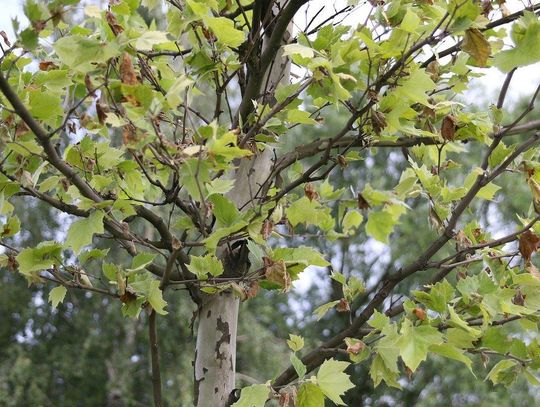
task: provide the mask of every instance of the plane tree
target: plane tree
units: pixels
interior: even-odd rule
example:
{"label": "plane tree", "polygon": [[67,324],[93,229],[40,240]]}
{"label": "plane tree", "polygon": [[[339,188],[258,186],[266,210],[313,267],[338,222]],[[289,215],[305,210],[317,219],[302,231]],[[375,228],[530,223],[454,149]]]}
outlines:
{"label": "plane tree", "polygon": [[[539,242],[540,175],[537,146],[540,123],[530,118],[540,86],[515,119],[504,113],[506,96],[522,67],[540,61],[538,4],[511,12],[503,1],[352,2],[340,9],[314,10],[309,0],[250,1],[138,0],[111,1],[106,9],[72,0],[26,1],[24,8],[30,24],[10,39],[3,31],[0,81],[2,126],[1,138],[2,266],[34,284],[47,284],[52,305],[60,304],[70,289],[106,296],[126,318],[147,318],[153,404],[163,405],[157,320],[167,313],[167,297],[184,294],[196,305],[194,316],[177,321],[179,325],[192,324],[197,333],[194,352],[194,405],[262,406],[270,399],[279,399],[280,405],[317,406],[328,400],[341,405],[343,394],[354,387],[344,370],[357,363],[367,367],[375,387],[382,383],[401,389],[404,375],[412,376],[426,358],[436,355],[459,361],[471,370],[473,357],[498,360],[486,377],[494,383],[512,384],[519,375],[536,385],[540,343],[536,338],[540,274],[532,261]],[[271,291],[287,292],[307,267],[329,268],[337,296],[314,311],[319,316],[348,314],[348,321],[330,337],[306,338],[313,347],[304,350],[305,339],[292,334],[288,340],[291,366],[266,382],[235,390],[236,336],[240,304]],[[417,228],[434,228],[431,240],[417,244],[413,255],[389,265],[376,281],[366,281],[333,268],[334,259],[316,249],[313,238],[334,249],[360,233],[384,245],[415,229],[400,229],[400,219],[415,215]],[[496,200],[500,178],[530,187],[530,202],[501,233],[492,233],[480,223],[482,199],[503,207],[508,203]],[[354,179],[347,188],[333,186],[334,174],[346,174],[363,161],[368,170],[375,156],[393,150],[407,160],[394,185],[377,187]],[[13,210],[29,198],[48,205],[66,232],[23,248],[17,236],[33,226],[21,223]],[[479,110],[457,100],[476,76],[491,69],[507,73],[495,103]],[[148,21],[148,10],[165,9],[166,21]],[[511,323],[517,333],[509,339],[501,331]],[[344,117],[335,132],[326,122]],[[410,280],[418,286],[396,296]],[[297,132],[316,134],[320,136],[292,139]],[[118,260],[120,251],[132,260]]]}

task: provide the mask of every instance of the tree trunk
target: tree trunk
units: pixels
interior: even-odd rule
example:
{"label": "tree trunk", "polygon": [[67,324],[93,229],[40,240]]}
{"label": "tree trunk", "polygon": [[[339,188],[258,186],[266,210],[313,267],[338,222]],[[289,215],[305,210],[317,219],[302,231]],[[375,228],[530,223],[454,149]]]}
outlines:
{"label": "tree trunk", "polygon": [[222,293],[214,296],[208,296],[204,299],[205,303],[199,311],[199,319],[194,368],[195,390],[194,397],[196,407],[219,407],[226,406],[229,396],[235,385],[236,347],[237,322],[239,302],[237,297],[230,293]]}
{"label": "tree trunk", "polygon": [[[194,367],[195,385],[195,407],[225,407],[229,405],[230,397],[235,387],[236,341],[239,300],[232,292],[224,292],[218,295],[204,297],[202,306],[199,312],[199,320]],[[253,157],[241,160],[234,175],[235,185],[228,195],[229,199],[235,203],[237,207],[242,209],[249,208],[249,203],[262,185],[267,179],[271,169],[273,152],[268,146],[264,151],[260,152]],[[279,49],[260,86],[260,94],[265,91],[264,86],[271,96],[279,83],[289,83],[290,62],[282,57],[282,51]],[[286,0],[275,1],[273,12],[278,13],[282,5],[287,4]],[[292,29],[292,22],[284,36],[284,43],[288,42]],[[239,270],[244,270],[246,265],[238,265]],[[265,32],[271,35],[272,29],[268,28]],[[231,274],[240,275],[234,269]],[[273,18],[268,19],[275,23]]]}

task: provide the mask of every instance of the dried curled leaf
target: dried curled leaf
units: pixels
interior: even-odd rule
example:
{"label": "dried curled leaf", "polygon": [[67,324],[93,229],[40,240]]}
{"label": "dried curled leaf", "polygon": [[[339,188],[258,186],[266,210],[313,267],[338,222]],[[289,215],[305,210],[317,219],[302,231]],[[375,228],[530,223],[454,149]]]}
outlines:
{"label": "dried curled leaf", "polygon": [[124,31],[123,27],[119,24],[114,14],[107,10],[106,15],[106,19],[109,26],[114,35],[117,36],[123,32]]}
{"label": "dried curled leaf", "polygon": [[457,121],[455,117],[451,115],[446,115],[443,119],[441,127],[441,134],[444,140],[449,141],[450,141],[454,140],[455,134],[457,127],[456,122],[457,124]]}
{"label": "dried curled leaf", "polygon": [[486,65],[488,59],[491,54],[491,47],[489,43],[483,34],[479,29],[474,28],[470,28],[465,31],[465,35],[461,47],[461,49],[466,52],[474,58],[478,65],[482,67]]}
{"label": "dried curled leaf", "polygon": [[310,201],[317,200],[318,200],[319,196],[319,195],[314,189],[312,184],[311,183],[307,183],[306,185],[305,183],[304,190],[305,195]]}
{"label": "dried curled leaf", "polygon": [[281,259],[277,261],[274,261],[264,256],[263,260],[265,265],[265,276],[268,281],[275,283],[281,287],[282,287],[283,291],[289,291],[291,287],[291,277],[287,271],[285,261]]}
{"label": "dried curled leaf", "polygon": [[342,298],[336,306],[336,310],[339,312],[349,312],[350,310],[350,305],[348,301],[346,299]]}
{"label": "dried curled leaf", "polygon": [[127,52],[123,52],[122,59],[120,69],[120,74],[122,83],[128,85],[135,85],[139,84],[132,62],[131,56]]}
{"label": "dried curled leaf", "polygon": [[361,193],[358,193],[357,196],[358,208],[362,210],[366,210],[371,208],[370,204],[368,202],[363,196]]}
{"label": "dried curled leaf", "polygon": [[519,251],[522,256],[526,262],[529,262],[532,256],[537,249],[540,242],[540,237],[530,230],[528,230],[520,235],[519,242]]}

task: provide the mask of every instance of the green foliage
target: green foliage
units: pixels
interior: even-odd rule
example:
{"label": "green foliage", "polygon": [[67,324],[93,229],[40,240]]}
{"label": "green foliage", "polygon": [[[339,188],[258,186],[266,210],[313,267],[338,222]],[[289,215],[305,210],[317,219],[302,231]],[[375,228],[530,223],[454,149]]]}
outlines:
{"label": "green foliage", "polygon": [[[515,68],[539,62],[540,25],[537,5],[509,16],[503,3],[471,1],[383,1],[349,27],[331,17],[313,30],[308,26],[288,31],[306,1],[291,0],[282,8],[269,9],[269,2],[123,0],[111,3],[107,10],[91,4],[78,14],[79,0],[27,1],[23,7],[30,26],[15,26],[16,38],[2,37],[0,64],[0,167],[1,263],[11,285],[19,273],[30,285],[34,298],[48,298],[55,329],[68,306],[76,313],[82,298],[66,296],[68,290],[107,296],[102,306],[128,318],[122,327],[149,314],[171,319],[175,297],[187,292],[199,312],[218,293],[265,306],[281,300],[283,308],[267,311],[265,338],[284,337],[293,325],[301,332],[275,346],[278,362],[293,366],[283,372],[254,371],[259,382],[274,377],[276,381],[244,387],[235,406],[264,406],[275,388],[297,392],[298,406],[362,404],[348,389],[370,385],[370,391],[405,395],[412,386],[402,375],[419,376],[440,357],[463,364],[475,376],[482,376],[478,357],[491,369],[485,376],[493,385],[538,384],[540,286],[535,254],[539,247],[540,169],[538,162],[538,122],[530,119],[534,98],[519,111],[509,112],[505,98]],[[490,67],[511,73],[492,105],[471,107],[465,90]],[[325,288],[296,302],[278,297],[291,290],[307,269],[319,275]],[[12,358],[20,367],[8,380],[28,375],[30,362],[21,344]],[[120,371],[110,346],[99,355],[108,354],[107,372]],[[36,201],[50,210],[37,223]],[[40,314],[24,314],[30,299],[18,311],[28,322]],[[43,392],[31,390],[39,405],[46,403]],[[87,318],[103,312],[98,308],[88,310]],[[10,338],[27,331],[19,325]],[[513,46],[504,45],[508,29]],[[352,363],[335,359],[343,353]],[[285,317],[296,325],[276,322]],[[186,322],[190,315],[174,315]]]}

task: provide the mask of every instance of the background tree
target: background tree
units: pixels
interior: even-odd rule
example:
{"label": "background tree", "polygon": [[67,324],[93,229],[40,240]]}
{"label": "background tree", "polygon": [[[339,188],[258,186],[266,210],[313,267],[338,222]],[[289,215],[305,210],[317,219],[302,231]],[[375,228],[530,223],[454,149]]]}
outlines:
{"label": "background tree", "polygon": [[[404,382],[430,354],[454,359],[472,368],[471,354],[487,364],[496,359],[487,377],[494,383],[512,384],[519,375],[536,384],[538,341],[529,336],[537,327],[538,272],[531,259],[537,248],[538,173],[536,148],[538,121],[530,119],[538,89],[514,119],[501,110],[517,68],[540,60],[535,45],[540,36],[536,5],[510,14],[505,5],[449,2],[366,4],[348,6],[319,23],[315,17],[294,33],[292,23],[308,1],[247,2],[143,1],[112,2],[106,11],[94,6],[84,7],[84,19],[74,24],[65,16],[78,9],[78,0],[25,3],[31,26],[19,32],[13,45],[5,35],[0,86],[3,96],[2,167],[3,265],[34,284],[51,283],[48,299],[55,308],[72,289],[105,296],[98,310],[90,305],[87,319],[101,324],[120,302],[124,316],[136,318],[110,344],[85,342],[87,352],[104,356],[111,386],[106,397],[109,404],[137,404],[142,382],[127,379],[123,364],[136,361],[146,342],[150,350],[154,404],[163,405],[158,337],[159,314],[171,319],[159,332],[183,324],[183,347],[190,347],[187,324],[197,325],[194,403],[198,406],[217,405],[260,406],[270,397],[302,406],[323,405],[325,398],[339,405],[345,392],[353,386],[344,370],[368,370],[373,382],[404,389],[397,398],[415,400],[419,393]],[[238,300],[258,303],[262,290],[287,292],[298,275],[308,266],[324,267],[332,279],[330,301],[313,310],[322,322],[303,321],[306,337],[290,336],[291,366],[266,383],[234,392],[236,363],[248,365],[249,341],[237,357]],[[508,73],[495,104],[482,112],[455,101],[475,75],[470,68],[491,66]],[[30,239],[16,212],[39,207],[41,215],[55,217],[59,227]],[[522,205],[490,204],[504,183],[529,187],[528,201]],[[41,383],[32,379],[30,393],[19,383],[17,370],[4,379],[3,388],[23,390],[23,397],[48,399]],[[48,316],[45,330],[30,331],[25,340],[43,344],[64,322],[60,312]],[[492,235],[488,215],[505,214],[504,235]],[[21,335],[34,320],[10,315],[17,323],[5,337]],[[148,16],[156,7],[167,13],[167,27],[158,27]],[[142,310],[148,317],[148,340],[137,340]],[[282,335],[285,327],[274,320],[267,324],[268,336]],[[335,22],[343,15],[363,17],[352,28]],[[512,48],[503,48],[504,26],[511,23]],[[70,307],[83,315],[83,296],[72,296]],[[42,288],[28,290],[28,301],[44,301]],[[16,366],[23,372],[33,364],[23,351]],[[187,359],[170,357],[177,372],[188,369]],[[347,268],[347,257],[364,266],[361,274]],[[173,354],[182,349],[164,339],[160,345]],[[334,307],[339,314],[327,323],[326,313]],[[196,305],[193,318],[185,307],[188,300]],[[57,348],[78,351],[83,343]],[[329,131],[332,120],[340,124],[338,131]],[[418,234],[430,221],[432,232]],[[9,273],[4,279],[20,286]],[[51,384],[64,380],[51,374]],[[263,370],[257,379],[271,379]],[[390,245],[385,251],[374,240]],[[184,395],[175,402],[191,403]],[[306,342],[313,350],[302,354]],[[90,387],[93,379],[80,377]]]}

